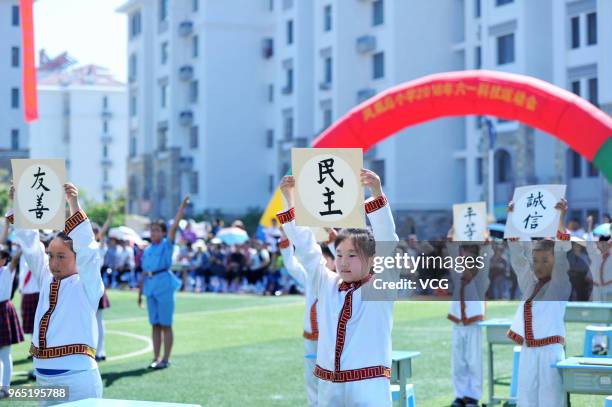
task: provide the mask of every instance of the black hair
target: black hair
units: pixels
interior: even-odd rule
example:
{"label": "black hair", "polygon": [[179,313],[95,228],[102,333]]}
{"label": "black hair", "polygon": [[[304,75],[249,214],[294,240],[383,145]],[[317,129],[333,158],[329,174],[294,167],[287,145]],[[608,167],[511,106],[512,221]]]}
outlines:
{"label": "black hair", "polygon": [[359,256],[364,260],[368,259],[374,256],[376,251],[376,243],[372,232],[367,229],[355,228],[344,228],[340,232],[334,241],[336,250],[340,244],[345,240],[350,240],[352,241]]}
{"label": "black hair", "polygon": [[323,256],[330,258],[333,260],[335,260],[335,256],[334,255],[326,243],[321,243],[320,245]]}
{"label": "black hair", "polygon": [[73,241],[65,232],[61,231],[54,237],[61,239],[70,249],[72,253],[76,254],[73,247]]}
{"label": "black hair", "polygon": [[150,228],[153,228],[154,226],[158,226],[164,234],[167,233],[167,227],[166,223],[163,219],[159,219],[152,222],[151,221]]}
{"label": "black hair", "polygon": [[8,250],[6,250],[2,249],[1,251],[0,249],[0,260],[6,260],[7,264],[10,259],[10,254]]}

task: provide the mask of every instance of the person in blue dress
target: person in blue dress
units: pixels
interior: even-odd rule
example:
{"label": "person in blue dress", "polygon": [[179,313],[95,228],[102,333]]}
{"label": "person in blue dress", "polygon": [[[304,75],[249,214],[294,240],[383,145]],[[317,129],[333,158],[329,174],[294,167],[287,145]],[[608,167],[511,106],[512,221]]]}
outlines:
{"label": "person in blue dress", "polygon": [[[175,302],[175,292],[181,287],[181,282],[171,270],[175,236],[179,222],[183,218],[184,211],[189,202],[189,195],[182,202],[177,212],[169,231],[164,220],[156,221],[151,224],[150,229],[151,245],[146,248],[142,256],[141,265],[143,271],[139,286],[138,305],[142,308],[142,294],[146,297],[147,308],[149,321],[152,326],[152,335],[154,358],[148,368],[157,369],[163,369],[168,367],[173,343],[173,334],[172,325]],[[162,344],[164,348],[163,358],[159,358]]]}

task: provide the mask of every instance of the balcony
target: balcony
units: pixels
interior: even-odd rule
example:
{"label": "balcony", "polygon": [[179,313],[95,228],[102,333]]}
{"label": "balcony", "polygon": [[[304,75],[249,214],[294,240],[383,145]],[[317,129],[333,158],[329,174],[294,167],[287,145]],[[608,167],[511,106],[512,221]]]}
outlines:
{"label": "balcony", "polygon": [[186,127],[190,127],[193,123],[194,117],[193,111],[189,110],[186,110],[179,113],[179,121],[181,125],[182,126]]}
{"label": "balcony", "polygon": [[274,43],[272,38],[264,38],[262,44],[262,55],[264,59],[268,59],[272,57],[274,53]]}
{"label": "balcony", "polygon": [[112,166],[112,160],[109,158],[102,158],[101,163],[102,166],[107,168]]}
{"label": "balcony", "polygon": [[113,114],[108,108],[103,108],[101,114],[102,118],[104,119],[108,119],[112,118]]}
{"label": "balcony", "polygon": [[193,79],[194,75],[194,70],[192,66],[190,65],[186,65],[179,68],[179,77],[181,81],[190,81]]}
{"label": "balcony", "polygon": [[376,95],[376,90],[374,89],[369,88],[365,88],[360,90],[357,92],[357,103],[360,103]]}
{"label": "balcony", "polygon": [[360,37],[356,41],[356,49],[358,53],[363,54],[370,53],[376,49],[376,37],[369,35],[365,35]]}
{"label": "balcony", "polygon": [[179,36],[183,37],[187,37],[191,35],[193,32],[193,22],[188,20],[180,23],[178,28]]}
{"label": "balcony", "polygon": [[319,89],[323,91],[327,91],[331,90],[332,85],[331,82],[327,81],[322,81],[324,82],[319,83]]}
{"label": "balcony", "polygon": [[107,144],[111,143],[113,139],[112,136],[106,133],[103,133],[100,139],[102,143]]}
{"label": "balcony", "polygon": [[287,95],[292,94],[293,90],[293,87],[291,85],[287,85],[281,89],[281,93],[285,95]]}
{"label": "balcony", "polygon": [[102,186],[102,190],[105,192],[110,192],[113,188],[112,184],[108,181],[103,181]]}

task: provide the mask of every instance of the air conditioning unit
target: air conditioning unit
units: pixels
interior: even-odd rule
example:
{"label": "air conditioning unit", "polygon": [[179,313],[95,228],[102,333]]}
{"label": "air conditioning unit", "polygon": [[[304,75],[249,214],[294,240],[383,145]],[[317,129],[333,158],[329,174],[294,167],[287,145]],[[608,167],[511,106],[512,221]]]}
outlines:
{"label": "air conditioning unit", "polygon": [[182,37],[186,37],[192,34],[193,32],[193,22],[191,21],[184,21],[179,24],[178,31],[179,29],[179,35]]}
{"label": "air conditioning unit", "polygon": [[356,41],[356,49],[358,53],[363,54],[371,52],[376,49],[376,38],[372,35],[365,35],[360,37]]}

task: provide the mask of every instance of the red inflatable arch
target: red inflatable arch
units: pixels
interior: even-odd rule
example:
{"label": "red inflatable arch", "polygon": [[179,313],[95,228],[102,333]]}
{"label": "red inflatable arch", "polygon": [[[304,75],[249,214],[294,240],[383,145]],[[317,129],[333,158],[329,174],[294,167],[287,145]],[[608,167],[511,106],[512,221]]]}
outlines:
{"label": "red inflatable arch", "polygon": [[366,101],[353,109],[320,135],[313,143],[311,147],[361,147],[366,151],[380,141],[407,127],[442,117],[472,115],[490,115],[509,120],[516,120],[557,137],[594,164],[612,183],[612,118],[584,99],[568,91],[544,81],[523,75],[481,70],[441,73],[428,76],[396,86]]}

